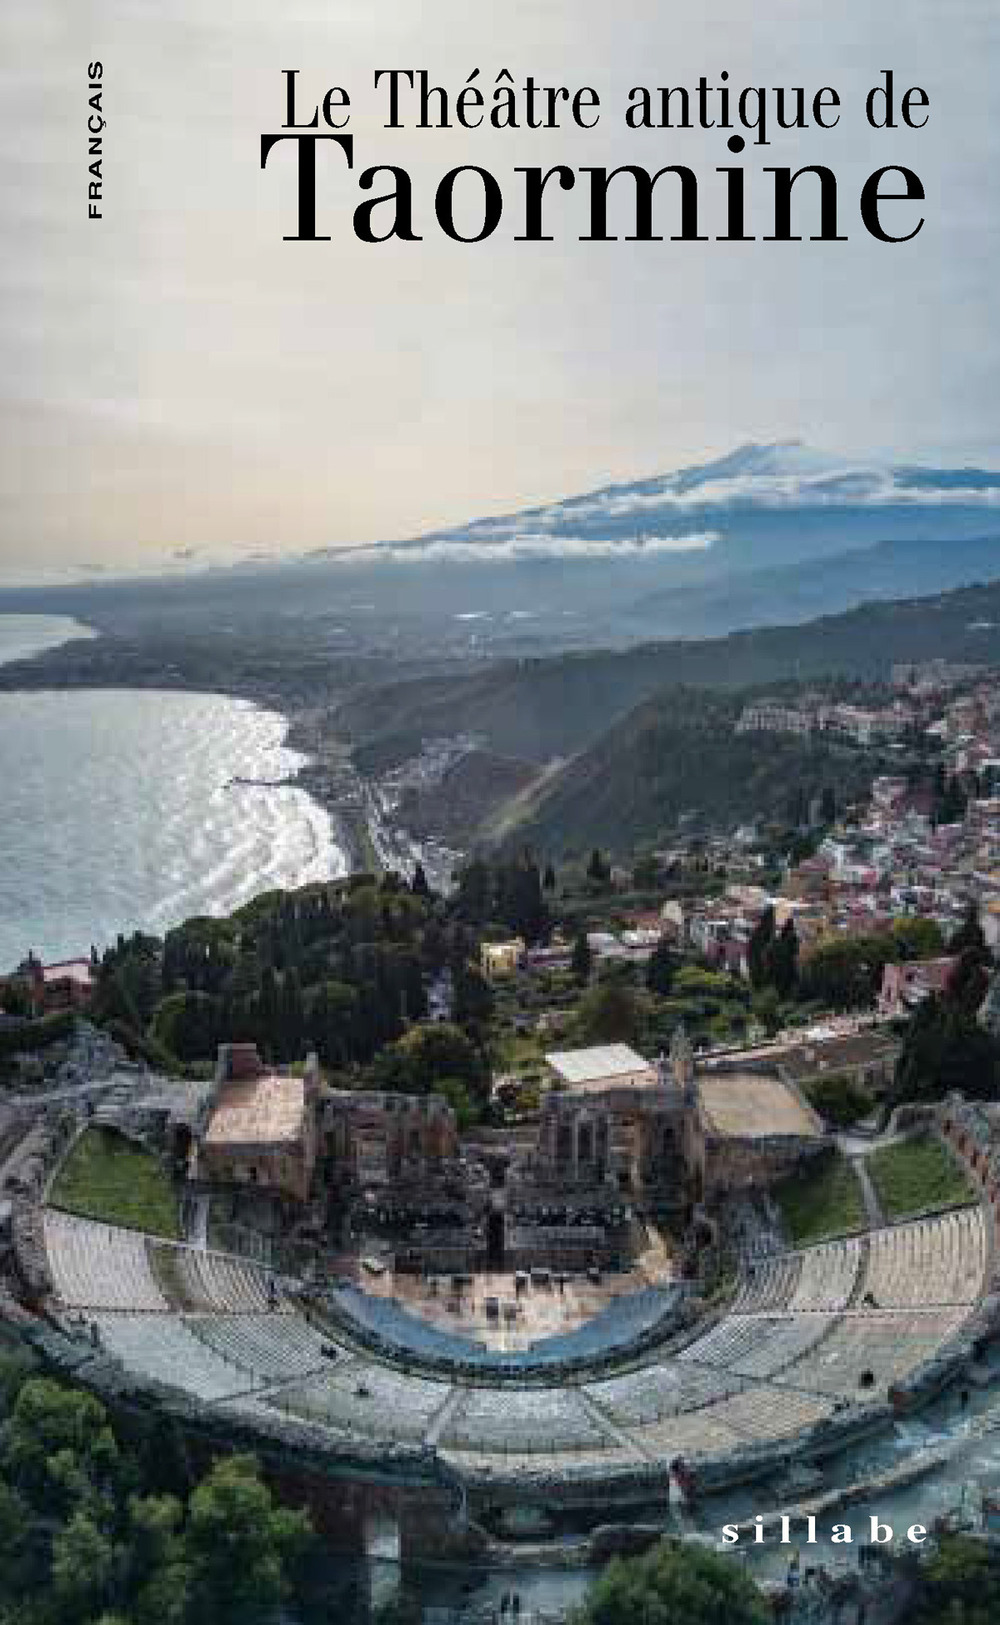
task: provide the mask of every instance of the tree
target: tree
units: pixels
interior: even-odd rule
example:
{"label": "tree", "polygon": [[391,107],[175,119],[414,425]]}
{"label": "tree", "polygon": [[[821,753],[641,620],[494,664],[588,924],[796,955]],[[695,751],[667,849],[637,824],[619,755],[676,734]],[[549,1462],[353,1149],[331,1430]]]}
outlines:
{"label": "tree", "polygon": [[158,1004],[152,1020],[152,1036],[181,1062],[190,1062],[211,1055],[221,1036],[221,1002],[207,993],[196,991],[171,993]]}
{"label": "tree", "polygon": [[538,866],[529,853],[525,852],[515,862],[501,866],[497,873],[496,890],[496,915],[509,929],[530,943],[536,942],[546,934],[550,924],[547,905],[544,899]]}
{"label": "tree", "polygon": [[773,906],[768,905],[763,911],[751,933],[748,944],[748,967],[751,986],[755,989],[763,988],[770,981],[770,956],[775,934],[775,918]]}
{"label": "tree", "polygon": [[9,979],[0,986],[0,1007],[7,1016],[21,1020],[26,1020],[32,1016],[33,1007],[29,984],[26,980]]}
{"label": "tree", "polygon": [[52,1593],[57,1616],[69,1625],[92,1618],[115,1600],[122,1553],[93,1517],[81,1508],[76,1511],[53,1539],[51,1562]]}
{"label": "tree", "polygon": [[19,1597],[30,1591],[32,1585],[40,1579],[39,1566],[34,1548],[36,1544],[32,1539],[30,1511],[23,1497],[7,1484],[0,1482],[0,1595]]}
{"label": "tree", "polygon": [[942,953],[944,944],[940,928],[935,920],[922,917],[907,917],[895,920],[891,927],[891,935],[900,960],[917,960],[937,957]]}
{"label": "tree", "polygon": [[458,875],[455,902],[456,909],[460,917],[474,925],[486,924],[490,920],[493,906],[493,892],[492,875],[486,863],[476,858],[462,869]]}
{"label": "tree", "polygon": [[132,1610],[138,1625],[181,1625],[187,1613],[190,1576],[184,1553],[182,1530],[184,1507],[179,1498],[169,1495],[132,1496],[128,1504],[130,1535],[128,1546],[126,1588],[133,1598]]}
{"label": "tree", "polygon": [[633,869],[633,884],[638,891],[651,891],[657,886],[659,879],[659,866],[655,857],[651,855],[646,855],[639,858],[635,863]]}
{"label": "tree", "polygon": [[5,1477],[36,1509],[48,1512],[70,1506],[87,1481],[99,1488],[113,1487],[123,1470],[117,1444],[103,1405],[87,1392],[65,1387],[47,1378],[34,1378],[23,1383],[7,1425],[3,1454]]}
{"label": "tree", "polygon": [[486,1083],[486,1070],[482,1056],[464,1032],[451,1022],[417,1024],[378,1056],[373,1071],[378,1086],[406,1093],[424,1094],[433,1092],[441,1078],[450,1078],[465,1085],[473,1096],[482,1094]]}
{"label": "tree", "polygon": [[481,1032],[488,1028],[495,1010],[495,997],[492,986],[479,968],[465,960],[456,969],[453,981],[454,989],[454,1016],[458,1024],[475,1032]]}
{"label": "tree", "polygon": [[937,1101],[956,1089],[973,1099],[994,1099],[1000,1083],[1000,1044],[965,1011],[948,997],[940,998],[932,995],[919,1004],[908,1024],[895,1073],[894,1094],[899,1101]]}
{"label": "tree", "polygon": [[315,1047],[319,1059],[324,1066],[335,1068],[347,1065],[356,1052],[356,1038],[359,1002],[357,990],[352,986],[341,981],[326,980],[309,989],[304,1000],[304,1020],[308,1025],[308,1040]]}
{"label": "tree", "polygon": [[880,988],[885,965],[896,957],[896,946],[891,934],[887,932],[828,939],[818,945],[802,964],[799,980],[799,996],[838,1009],[856,1009],[873,1005]]}
{"label": "tree", "polygon": [[603,855],[599,848],[594,847],[586,871],[587,877],[595,886],[605,888],[610,882],[611,874],[610,865]]}
{"label": "tree", "polygon": [[551,893],[555,891],[557,882],[556,872],[552,863],[548,862],[545,868],[543,878],[543,888],[546,892]]}
{"label": "tree", "polygon": [[983,954],[974,948],[970,948],[961,953],[949,977],[946,993],[947,1000],[970,1016],[974,1016],[978,1011],[985,997],[989,983],[989,976]]}
{"label": "tree", "polygon": [[574,1625],[662,1625],[746,1625],[764,1625],[772,1619],[771,1608],[751,1578],[729,1557],[697,1545],[664,1540],[640,1557],[613,1560],[593,1585],[583,1605],[574,1615]]}
{"label": "tree", "polygon": [[287,1058],[300,1054],[304,1031],[304,1011],[302,991],[299,975],[293,965],[285,971],[282,981],[277,1037],[281,1054]]}
{"label": "tree", "polygon": [[825,1075],[808,1084],[805,1091],[812,1105],[835,1128],[844,1129],[866,1116],[874,1109],[875,1099],[864,1086],[847,1075],[838,1073]]}
{"label": "tree", "polygon": [[969,950],[974,950],[988,956],[985,938],[979,918],[978,904],[972,903],[967,906],[961,925],[957,928],[948,941],[948,953],[953,954],[961,954]]}
{"label": "tree", "polygon": [[760,988],[754,995],[752,1002],[752,1012],[754,1017],[763,1027],[768,1037],[774,1037],[781,1028],[781,1018],[779,997],[776,989],[771,985]]}
{"label": "tree", "polygon": [[140,1026],[148,1020],[162,990],[163,945],[159,939],[137,931],[128,939],[120,936],[116,945],[105,953],[101,967],[100,982],[113,981],[117,982],[118,994],[135,1010]]}
{"label": "tree", "polygon": [[647,986],[651,992],[661,997],[669,997],[680,962],[668,938],[660,937],[647,964],[646,977]]}
{"label": "tree", "polygon": [[411,883],[412,893],[416,896],[429,899],[430,889],[425,870],[421,861],[416,862]]}
{"label": "tree", "polygon": [[586,930],[580,930],[575,938],[571,958],[571,971],[579,983],[586,984],[590,978],[593,958]]}
{"label": "tree", "polygon": [[916,1578],[915,1608],[912,1617],[915,1625],[993,1625],[1000,1612],[1000,1570],[990,1549],[982,1543],[963,1535],[949,1534],[941,1537],[937,1549],[921,1566]]}
{"label": "tree", "polygon": [[317,1549],[305,1515],[278,1507],[249,1457],[222,1460],[186,1500],[171,1493],[148,1493],[153,1478],[146,1449],[120,1451],[105,1408],[93,1395],[7,1367],[3,1373],[5,1391],[17,1392],[0,1441],[0,1619],[33,1625],[225,1625],[238,1619],[250,1625],[277,1625],[282,1602],[293,1599],[300,1613],[310,1596],[309,1566]]}
{"label": "tree", "polygon": [[244,1625],[270,1618],[289,1590],[289,1570],[304,1557],[311,1536],[306,1514],[280,1508],[258,1476],[254,1459],[246,1456],[232,1456],[219,1461],[191,1496],[183,1545],[190,1586],[188,1617],[192,1625]]}
{"label": "tree", "polygon": [[766,971],[767,981],[772,985],[781,999],[789,999],[797,982],[799,945],[793,919],[789,917],[781,929],[773,939],[767,959]]}
{"label": "tree", "polygon": [[438,1079],[434,1091],[442,1096],[455,1113],[458,1130],[464,1132],[475,1123],[477,1113],[469,1095],[468,1088],[463,1082],[450,1078]]}
{"label": "tree", "polygon": [[971,1017],[977,1012],[986,994],[993,961],[987,947],[976,904],[972,903],[967,908],[962,922],[951,937],[948,944],[949,952],[959,957],[949,980],[947,994],[948,1000]]}
{"label": "tree", "polygon": [[932,820],[935,825],[949,824],[958,822],[965,816],[967,799],[960,780],[956,775],[946,780],[942,787],[937,787],[932,815]]}
{"label": "tree", "polygon": [[815,855],[819,844],[817,833],[799,831],[789,839],[785,851],[788,864],[793,868]]}
{"label": "tree", "polygon": [[636,993],[627,983],[613,979],[603,979],[590,989],[580,1005],[579,1022],[582,1034],[586,1042],[594,1043],[615,1042],[634,1042],[639,1028],[640,1014]]}

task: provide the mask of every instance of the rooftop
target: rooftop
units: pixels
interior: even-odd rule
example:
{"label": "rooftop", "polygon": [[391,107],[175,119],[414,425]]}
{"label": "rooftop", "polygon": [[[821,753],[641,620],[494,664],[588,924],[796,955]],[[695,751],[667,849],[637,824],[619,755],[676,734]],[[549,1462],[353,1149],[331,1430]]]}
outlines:
{"label": "rooftop", "polygon": [[822,1138],[823,1130],[818,1118],[802,1101],[790,1085],[775,1077],[746,1072],[706,1074],[697,1080],[703,1119],[708,1130],[724,1137],[741,1138],[767,1138],[775,1136],[792,1136],[815,1139]]}
{"label": "rooftop", "polygon": [[626,1044],[612,1044],[562,1052],[552,1052],[545,1056],[546,1063],[565,1083],[576,1086],[624,1079],[635,1073],[652,1073],[655,1069],[653,1065]]}
{"label": "rooftop", "polygon": [[257,1077],[226,1082],[220,1089],[211,1112],[204,1142],[209,1147],[263,1145],[293,1142],[300,1138],[304,1126],[306,1102],[304,1081],[301,1077],[264,1073]]}
{"label": "rooftop", "polygon": [[40,978],[45,984],[66,980],[71,980],[87,986],[91,985],[94,979],[91,961],[87,957],[41,965],[40,970]]}

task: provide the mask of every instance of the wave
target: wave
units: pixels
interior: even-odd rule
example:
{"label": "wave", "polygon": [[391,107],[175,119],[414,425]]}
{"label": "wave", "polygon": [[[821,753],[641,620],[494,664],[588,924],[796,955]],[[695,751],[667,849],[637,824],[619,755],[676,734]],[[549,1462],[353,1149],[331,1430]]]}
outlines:
{"label": "wave", "polygon": [[[286,719],[243,702],[214,696],[120,690],[0,694],[0,758],[6,763],[8,792],[0,838],[0,967],[15,965],[31,949],[48,959],[83,953],[135,928],[160,933],[194,913],[227,914],[263,890],[335,878],[347,872],[347,862],[328,812],[290,780],[307,758],[285,746]],[[236,775],[269,783],[231,784]]]}

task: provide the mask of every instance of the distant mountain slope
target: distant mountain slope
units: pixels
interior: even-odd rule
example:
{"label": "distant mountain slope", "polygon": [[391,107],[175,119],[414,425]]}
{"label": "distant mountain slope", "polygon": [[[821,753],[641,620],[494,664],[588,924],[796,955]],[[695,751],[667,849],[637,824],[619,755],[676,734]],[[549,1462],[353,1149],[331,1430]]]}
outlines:
{"label": "distant mountain slope", "polygon": [[793,441],[745,445],[718,459],[628,483],[619,483],[505,515],[489,517],[376,548],[371,556],[426,557],[439,563],[503,557],[513,560],[595,557],[639,552],[669,560],[672,554],[686,579],[761,568],[791,559],[811,559],[883,541],[955,537],[987,532],[1000,517],[1000,473],[977,468],[944,469],[892,465],[881,460],[834,456]]}
{"label": "distant mountain slope", "polygon": [[340,721],[355,743],[359,766],[380,769],[416,752],[423,738],[468,732],[481,735],[487,747],[501,754],[540,763],[584,749],[640,702],[673,683],[713,689],[739,688],[787,679],[840,675],[872,679],[886,678],[893,662],[937,658],[1000,664],[1000,580],[928,597],[875,603],[801,624],[735,632],[723,638],[649,644],[620,652],[598,651],[503,663],[456,676],[419,679],[372,688],[352,697],[340,711]]}
{"label": "distant mountain slope", "polygon": [[[1000,575],[1000,473],[980,468],[922,468],[827,455],[795,443],[743,446],[723,458],[406,539],[359,547],[346,538],[310,554],[292,555],[278,545],[269,559],[157,579],[97,580],[70,586],[0,591],[0,609],[70,614],[118,638],[227,636],[266,655],[270,644],[292,641],[331,653],[409,661],[430,671],[443,661],[543,654],[560,649],[612,647],[653,638],[720,635],[733,628],[786,622],[839,611],[870,597],[940,590]],[[197,537],[184,537],[182,552],[197,558]]]}
{"label": "distant mountain slope", "polygon": [[631,617],[638,635],[668,635],[683,626],[685,636],[716,636],[729,631],[829,615],[869,601],[898,598],[902,586],[912,596],[929,594],[994,577],[1000,569],[1000,515],[996,535],[953,538],[946,544],[938,540],[887,541],[784,567],[736,573],[724,581],[647,592],[631,606]]}

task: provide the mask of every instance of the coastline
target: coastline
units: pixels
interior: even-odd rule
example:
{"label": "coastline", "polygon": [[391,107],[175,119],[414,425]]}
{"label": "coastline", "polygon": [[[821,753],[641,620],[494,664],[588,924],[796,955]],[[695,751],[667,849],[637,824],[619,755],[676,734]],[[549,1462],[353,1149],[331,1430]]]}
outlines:
{"label": "coastline", "polygon": [[441,867],[425,844],[391,824],[380,804],[376,787],[354,768],[347,739],[332,727],[338,708],[360,680],[357,661],[334,663],[307,657],[300,667],[266,665],[266,677],[250,651],[242,651],[241,664],[195,644],[158,649],[144,640],[123,639],[94,626],[90,635],[45,649],[36,655],[0,664],[0,692],[70,692],[76,689],[179,692],[238,700],[282,717],[286,725],[285,746],[307,758],[283,783],[302,790],[328,815],[349,873],[378,872],[397,867],[409,873],[418,860],[435,873]]}
{"label": "coastline", "polygon": [[[108,866],[108,843],[96,836],[94,882],[61,910],[59,884],[40,884],[38,909],[21,910],[16,882],[8,886],[4,951],[12,966],[30,947],[55,960],[112,940],[116,922],[133,921],[135,929],[158,931],[191,913],[211,912],[221,864],[227,864],[231,883],[251,897],[278,883],[288,886],[341,879],[373,864],[362,796],[347,797],[343,773],[332,772],[329,751],[318,761],[313,754],[313,733],[300,707],[262,685],[191,682],[185,672],[162,670],[139,684],[107,648],[95,659],[102,640],[81,638],[0,665],[0,691],[15,761],[21,759],[24,716],[51,717],[55,741],[76,717],[98,716],[142,716],[174,702],[187,717],[187,700],[195,707],[213,703],[229,721],[220,724],[229,740],[217,786],[232,791],[234,809],[248,793],[264,796],[259,818],[273,838],[247,861],[222,856],[232,843],[218,844],[219,819],[243,814],[226,814],[228,799],[218,800],[210,825],[217,832],[205,850],[205,862],[196,851],[176,870],[168,852],[135,876],[135,890]],[[68,805],[77,768],[62,765],[58,745],[47,769],[39,771],[38,785]],[[155,818],[156,798],[142,774],[129,792],[128,829]],[[175,730],[164,761],[199,761],[204,753],[200,734],[186,742]],[[168,920],[164,912],[177,886],[192,905]],[[266,767],[255,751],[258,736],[281,745]],[[94,787],[98,801],[113,797],[114,769],[102,788]],[[48,755],[48,727],[35,747],[41,761]],[[161,753],[157,750],[149,784],[159,783]],[[258,815],[253,813],[246,829],[256,827]],[[79,751],[87,755],[85,730]],[[200,768],[191,783],[202,783]]]}
{"label": "coastline", "polygon": [[317,735],[318,714],[314,708],[304,707],[273,683],[242,679],[226,681],[222,672],[209,681],[185,673],[178,665],[149,665],[142,661],[139,650],[130,645],[124,647],[98,628],[87,628],[85,634],[0,662],[0,693],[35,692],[69,693],[78,690],[164,691],[231,699],[280,716],[286,725],[285,747],[307,758],[301,765],[275,784],[302,790],[330,818],[334,843],[344,856],[348,874],[382,866],[365,811],[367,787],[349,763],[346,741]]}

